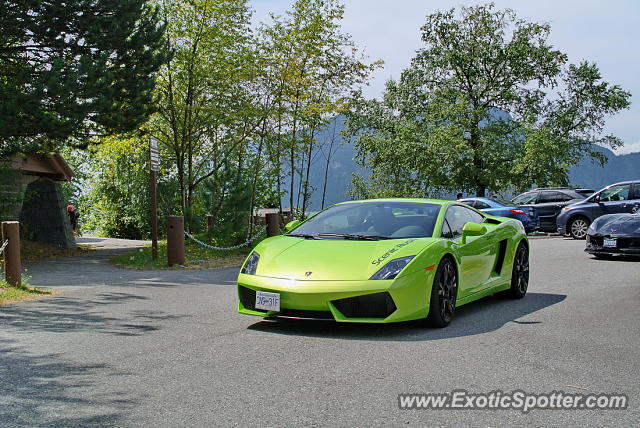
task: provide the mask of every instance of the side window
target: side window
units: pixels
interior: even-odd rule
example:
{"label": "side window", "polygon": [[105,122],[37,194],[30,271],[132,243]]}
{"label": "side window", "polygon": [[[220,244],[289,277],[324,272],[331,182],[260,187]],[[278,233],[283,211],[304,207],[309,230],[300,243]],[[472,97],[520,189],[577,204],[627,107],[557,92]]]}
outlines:
{"label": "side window", "polygon": [[461,203],[462,203],[466,205],[474,207],[479,201],[464,199],[462,200],[457,201]]}
{"label": "side window", "polygon": [[619,201],[628,200],[630,189],[630,185],[628,184],[622,185],[612,186],[600,193],[600,201],[603,202]]}
{"label": "side window", "polygon": [[441,236],[444,238],[451,239],[455,238],[454,237],[453,234],[447,220],[446,221],[446,217],[443,223]]}
{"label": "side window", "polygon": [[[483,216],[468,208],[457,205],[449,207],[445,216],[445,224],[448,226],[449,230],[443,225],[443,229],[442,236],[451,239],[459,239],[462,235],[462,230],[465,224],[469,222],[476,222],[481,223],[485,220]],[[450,232],[450,234],[445,235],[445,232]]]}
{"label": "side window", "polygon": [[473,206],[477,209],[485,209],[490,208],[490,205],[487,204],[481,201],[476,201],[475,205]]}
{"label": "side window", "polygon": [[572,195],[560,192],[558,192],[558,197],[557,201],[560,202],[569,201],[578,198],[577,196],[575,197],[572,196]]}
{"label": "side window", "polygon": [[479,223],[483,223],[485,218],[484,216],[480,214],[475,211],[467,209],[464,210],[466,211],[468,216],[470,217],[472,222]]}
{"label": "side window", "polygon": [[518,196],[517,197],[513,199],[513,203],[518,205],[529,204],[535,204],[536,202],[537,192],[529,192]]}
{"label": "side window", "polygon": [[546,203],[559,202],[572,199],[567,196],[567,199],[563,199],[565,195],[559,192],[556,192],[552,191],[550,192],[541,192],[538,201],[538,203]]}
{"label": "side window", "polygon": [[629,195],[629,199],[632,200],[640,200],[640,183],[635,183],[632,185],[631,194]]}

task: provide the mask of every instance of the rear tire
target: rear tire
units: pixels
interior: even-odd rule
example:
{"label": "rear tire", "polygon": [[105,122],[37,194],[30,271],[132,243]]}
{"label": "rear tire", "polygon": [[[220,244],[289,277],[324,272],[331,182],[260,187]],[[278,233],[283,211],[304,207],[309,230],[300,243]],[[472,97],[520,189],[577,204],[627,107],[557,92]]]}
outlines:
{"label": "rear tire", "polygon": [[525,296],[528,288],[529,278],[529,252],[527,247],[524,243],[520,242],[516,250],[514,257],[510,289],[505,291],[505,295],[514,299],[520,299]]}
{"label": "rear tire", "polygon": [[574,239],[586,239],[587,231],[590,225],[589,220],[584,217],[580,216],[574,218],[570,220],[569,225],[569,232]]}
{"label": "rear tire", "polygon": [[441,261],[436,272],[431,292],[429,313],[426,320],[430,326],[439,328],[446,327],[451,321],[454,314],[458,288],[457,272],[453,261],[447,257]]}

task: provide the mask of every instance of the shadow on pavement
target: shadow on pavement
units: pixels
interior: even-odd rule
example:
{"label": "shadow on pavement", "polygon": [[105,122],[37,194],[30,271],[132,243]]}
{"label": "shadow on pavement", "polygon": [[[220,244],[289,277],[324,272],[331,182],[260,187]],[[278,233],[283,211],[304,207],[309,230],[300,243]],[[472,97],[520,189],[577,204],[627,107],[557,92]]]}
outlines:
{"label": "shadow on pavement", "polygon": [[10,340],[0,340],[0,377],[1,381],[0,396],[0,426],[115,426],[122,425],[120,420],[125,412],[138,404],[139,397],[130,397],[123,391],[105,396],[92,391],[98,373],[113,372],[112,368],[103,364],[81,364],[66,362],[56,354],[36,355],[30,354]]}
{"label": "shadow on pavement", "polygon": [[32,305],[17,305],[3,306],[0,315],[0,324],[27,331],[68,333],[82,331],[93,331],[121,336],[138,336],[160,329],[159,321],[167,321],[179,319],[185,316],[165,313],[160,311],[149,311],[143,310],[129,311],[120,318],[105,315],[104,305],[118,304],[130,301],[141,300],[148,300],[147,297],[125,293],[109,292],[97,293],[90,299],[68,298],[64,296],[55,296],[38,302]]}
{"label": "shadow on pavement", "polygon": [[331,321],[275,320],[263,320],[248,327],[249,329],[268,333],[352,340],[407,341],[427,341],[481,334],[496,330],[508,323],[513,322],[527,328],[534,328],[543,322],[534,320],[518,321],[519,318],[564,301],[567,295],[543,293],[528,293],[522,300],[512,300],[495,297],[486,298],[457,308],[454,319],[448,327],[441,329],[427,327],[421,321],[417,321],[389,324],[364,324],[340,323]]}

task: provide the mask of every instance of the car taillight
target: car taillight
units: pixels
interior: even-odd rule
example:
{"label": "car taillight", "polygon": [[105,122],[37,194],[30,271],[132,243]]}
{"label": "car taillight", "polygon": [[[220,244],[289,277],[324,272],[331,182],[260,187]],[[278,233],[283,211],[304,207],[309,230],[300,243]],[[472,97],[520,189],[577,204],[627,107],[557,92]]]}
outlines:
{"label": "car taillight", "polygon": [[512,214],[517,215],[527,215],[523,210],[519,209],[511,209],[509,210]]}

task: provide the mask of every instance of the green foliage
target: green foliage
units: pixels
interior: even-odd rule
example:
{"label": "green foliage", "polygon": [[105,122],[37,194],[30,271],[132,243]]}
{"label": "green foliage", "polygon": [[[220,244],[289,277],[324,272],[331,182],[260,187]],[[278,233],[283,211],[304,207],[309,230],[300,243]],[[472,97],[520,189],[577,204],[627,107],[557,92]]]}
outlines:
{"label": "green foliage", "polygon": [[[509,188],[524,188],[534,185],[566,184],[569,167],[585,156],[602,157],[591,144],[614,146],[622,144],[615,136],[601,136],[606,118],[629,106],[630,94],[619,87],[603,82],[595,64],[567,65],[567,56],[547,43],[550,26],[520,20],[512,10],[497,10],[490,5],[462,8],[458,19],[454,9],[429,15],[422,29],[423,48],[418,51],[410,66],[404,70],[398,82],[389,81],[382,100],[366,100],[356,92],[354,99],[354,109],[348,116],[348,135],[356,136],[360,163],[372,169],[370,189],[375,194],[416,196],[432,194],[441,190],[474,192],[481,197],[488,190],[496,192]],[[354,182],[361,189],[363,182]]]}
{"label": "green foliage", "polygon": [[[83,194],[76,203],[80,211],[81,228],[86,232],[94,231],[102,235],[113,237],[133,239],[147,239],[149,235],[150,202],[149,197],[149,144],[147,139],[131,137],[110,137],[104,139],[92,149],[86,186]],[[164,224],[165,217],[172,212],[172,200],[159,196],[159,223]],[[158,185],[158,193],[164,195],[165,182],[161,180]]]}
{"label": "green foliage", "polygon": [[151,95],[154,85],[154,74],[166,59],[162,43],[163,27],[158,23],[159,17],[157,11],[147,6],[145,0],[71,0],[63,2],[24,1],[0,0],[0,91],[2,98],[0,105],[0,154],[55,151],[70,138],[82,145],[90,135],[132,131],[145,121],[151,111]]}

